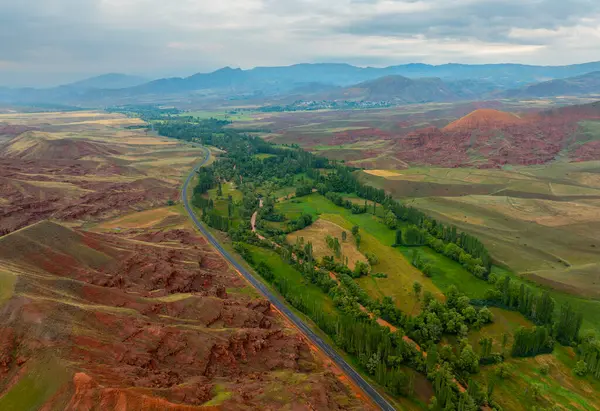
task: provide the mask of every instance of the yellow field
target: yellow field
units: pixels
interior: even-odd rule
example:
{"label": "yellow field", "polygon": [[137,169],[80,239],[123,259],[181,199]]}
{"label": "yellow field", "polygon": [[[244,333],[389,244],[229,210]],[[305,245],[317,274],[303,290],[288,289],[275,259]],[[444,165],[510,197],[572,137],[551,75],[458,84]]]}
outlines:
{"label": "yellow field", "polygon": [[171,146],[175,146],[179,143],[171,141],[167,141],[161,138],[153,137],[139,136],[131,135],[130,137],[123,140],[122,143],[129,145],[150,145]]}
{"label": "yellow field", "polygon": [[451,200],[486,208],[516,219],[533,222],[544,226],[553,227],[593,221],[598,221],[600,214],[600,200],[588,200],[588,204],[571,201],[555,201],[539,199],[531,199],[496,196],[488,196],[475,195],[471,196],[455,197]]}
{"label": "yellow field", "polygon": [[[82,217],[76,220],[69,220],[69,224],[80,224],[121,215],[138,209],[151,208],[165,205],[168,199],[175,199],[171,190],[177,190],[183,177],[205,156],[205,150],[185,143],[152,135],[141,129],[126,129],[131,125],[144,123],[121,115],[88,111],[63,113],[18,113],[0,114],[0,122],[38,128],[4,141],[0,149],[0,156],[15,162],[19,172],[4,182],[7,188],[0,204],[7,207],[25,197],[28,202],[49,202],[50,209],[45,217],[60,209],[68,208]],[[38,220],[35,215],[36,207],[29,207],[15,219],[4,219],[0,224],[0,229],[14,229]],[[121,210],[113,212],[102,201],[112,196],[120,198]],[[92,210],[96,204],[87,203],[89,197],[106,190],[107,196],[101,195],[95,200],[103,209],[99,213]],[[147,190],[155,187],[162,192],[163,199],[154,199],[147,195]],[[59,165],[48,173],[44,169],[54,161],[60,161]],[[125,197],[129,195],[134,202],[128,203]],[[122,189],[123,184],[130,184],[131,188]],[[81,202],[81,211],[73,207]],[[94,217],[86,215],[87,209]]]}
{"label": "yellow field", "polygon": [[600,243],[600,161],[576,163],[558,162],[548,165],[508,167],[504,169],[481,170],[477,169],[409,168],[397,174],[359,172],[359,176],[365,183],[384,189],[402,201],[422,210],[436,218],[478,236],[487,246],[496,260],[522,275],[545,286],[583,296],[600,296],[596,273]]}
{"label": "yellow field", "polygon": [[122,124],[126,125],[143,124],[139,119],[132,119],[120,114],[113,114],[95,111],[76,111],[72,112],[58,112],[36,113],[16,113],[0,114],[0,122],[4,122],[29,125],[30,126],[39,126],[51,124],[54,125],[62,125],[76,123],[82,124],[83,123],[92,124],[95,122],[105,122],[96,124],[108,125],[115,125]]}
{"label": "yellow field", "polygon": [[12,273],[5,271],[0,270],[0,308],[3,304],[3,303],[12,297],[14,291],[14,287],[16,280],[16,276]]}
{"label": "yellow field", "polygon": [[139,212],[127,215],[101,223],[94,228],[104,230],[105,230],[140,228],[146,228],[155,226],[166,220],[167,218],[172,217],[180,216],[180,214],[174,211],[172,207],[166,207]]}
{"label": "yellow field", "polygon": [[[369,252],[375,254],[380,262],[371,269],[373,273],[381,272],[387,274],[389,278],[380,278],[364,277],[357,280],[361,287],[367,291],[373,298],[380,298],[384,296],[389,296],[393,298],[400,309],[406,312],[418,312],[418,302],[413,293],[412,286],[415,281],[420,282],[423,286],[423,292],[429,291],[441,300],[445,299],[443,295],[430,279],[426,277],[418,270],[399,252],[382,243],[374,236],[365,231],[361,231],[361,243],[360,250],[364,253]],[[320,219],[332,222],[350,231],[352,225],[340,215],[332,214],[321,214]]]}
{"label": "yellow field", "polygon": [[[365,257],[356,247],[354,239],[351,233],[338,225],[323,219],[319,219],[310,226],[302,230],[289,234],[287,238],[290,243],[295,243],[297,238],[302,237],[305,242],[312,242],[315,257],[320,258],[333,255],[333,251],[329,248],[326,242],[326,236],[329,235],[339,240],[342,246],[342,258],[336,260],[341,261],[347,257],[349,268],[354,269],[356,262],[368,262]],[[348,237],[346,241],[342,241],[342,234],[343,230],[347,232]]]}
{"label": "yellow field", "polygon": [[391,170],[365,170],[364,172],[372,175],[386,178],[391,177],[396,177],[401,175],[403,175],[398,172]]}

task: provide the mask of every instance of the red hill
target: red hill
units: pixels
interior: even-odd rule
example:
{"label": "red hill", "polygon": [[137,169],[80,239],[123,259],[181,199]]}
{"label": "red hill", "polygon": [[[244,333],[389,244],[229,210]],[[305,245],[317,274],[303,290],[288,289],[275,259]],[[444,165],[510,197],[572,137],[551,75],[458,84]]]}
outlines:
{"label": "red hill", "polygon": [[450,132],[468,130],[486,130],[503,128],[503,127],[523,124],[525,121],[515,114],[491,109],[479,109],[451,123],[442,130],[446,132]]}

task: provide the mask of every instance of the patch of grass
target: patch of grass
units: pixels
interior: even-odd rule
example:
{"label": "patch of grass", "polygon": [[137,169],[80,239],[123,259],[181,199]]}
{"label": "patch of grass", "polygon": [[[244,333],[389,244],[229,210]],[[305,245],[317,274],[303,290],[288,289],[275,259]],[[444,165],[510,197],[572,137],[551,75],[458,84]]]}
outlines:
{"label": "patch of grass", "polygon": [[395,240],[395,233],[382,224],[379,219],[371,214],[353,214],[348,210],[337,206],[320,194],[314,193],[304,197],[291,199],[278,204],[276,209],[290,219],[297,218],[301,213],[311,214],[315,220],[322,214],[339,215],[350,224],[359,226],[362,230],[376,237],[385,244],[391,245]]}
{"label": "patch of grass", "polygon": [[269,158],[276,157],[274,154],[262,153],[260,154],[255,154],[253,157],[257,159],[262,160]]}
{"label": "patch of grass", "polygon": [[260,297],[260,293],[250,286],[244,286],[246,287],[238,288],[229,288],[226,290],[228,294],[237,294],[246,295],[253,298],[258,298]]}
{"label": "patch of grass", "polygon": [[[241,191],[237,189],[237,187],[233,182],[229,182],[222,185],[222,198],[226,200],[230,194],[234,201],[242,201],[243,195]],[[209,198],[216,199],[218,198],[217,193],[218,188],[213,188],[208,191]]]}
{"label": "patch of grass", "polygon": [[[305,242],[310,241],[313,245],[313,250],[315,257],[320,258],[327,256],[333,256],[334,252],[329,248],[326,242],[326,236],[331,236],[338,239],[342,248],[342,253],[341,258],[335,258],[339,262],[347,257],[349,268],[353,269],[357,261],[367,262],[365,256],[356,248],[355,241],[349,230],[343,228],[336,224],[321,218],[305,229],[289,234],[287,238],[290,243],[295,243],[297,238],[303,237]],[[342,240],[342,231],[346,231],[348,237],[346,241]]]}
{"label": "patch of grass", "polygon": [[427,261],[436,268],[432,275],[431,280],[441,291],[446,292],[452,286],[456,286],[459,291],[473,299],[483,299],[486,290],[493,286],[488,283],[476,278],[461,265],[455,261],[441,254],[437,253],[428,247],[407,247],[404,246],[395,248],[396,252],[400,252],[410,261],[415,250],[419,253],[422,259]]}
{"label": "patch of grass", "polygon": [[329,313],[335,313],[335,308],[331,299],[316,286],[311,283],[304,278],[301,273],[285,262],[281,258],[278,254],[273,251],[250,245],[246,245],[255,262],[262,261],[272,268],[274,275],[275,281],[284,279],[288,281],[290,288],[300,290],[300,293],[305,295],[308,301],[319,305],[321,309]]}
{"label": "patch of grass", "polygon": [[[412,293],[412,286],[415,281],[422,283],[423,289],[441,297],[439,288],[418,270],[412,266],[406,258],[400,253],[391,248],[395,240],[395,232],[384,225],[379,218],[369,214],[352,214],[349,210],[337,206],[323,196],[315,193],[301,198],[289,200],[277,205],[278,210],[290,218],[295,218],[302,213],[312,214],[315,219],[319,218],[336,224],[349,232],[355,224],[360,228],[361,239],[360,252],[364,253],[369,252],[375,254],[381,261],[372,268],[376,272],[382,272],[388,275],[388,278],[377,278],[367,277],[359,279],[358,283],[374,298],[381,298],[386,295],[394,298],[399,308],[408,313],[416,309],[417,302]],[[349,233],[349,242],[354,238]]]}
{"label": "patch of grass", "polygon": [[[368,276],[355,280],[372,298],[381,298],[388,295],[393,298],[400,309],[406,313],[417,313],[418,303],[412,291],[413,282],[418,281],[423,285],[423,291],[429,291],[442,298],[440,291],[431,280],[424,276],[421,272],[411,265],[407,259],[400,253],[396,252],[388,245],[370,231],[361,227],[361,240],[360,251],[364,253],[373,253],[378,257],[379,263],[372,267],[372,271],[386,273],[388,278],[375,278]],[[339,215],[333,214],[323,214],[321,218],[334,222],[348,230],[352,229],[352,224]],[[392,231],[380,223],[385,230]]]}
{"label": "patch of grass", "polygon": [[13,274],[9,272],[4,271],[0,271],[0,307],[7,301],[12,297],[17,277]]}
{"label": "patch of grass", "polygon": [[110,230],[118,228],[124,229],[135,228],[141,228],[152,227],[158,224],[166,218],[178,215],[177,213],[166,207],[134,213],[119,218],[102,223],[96,226],[97,229],[103,229]]}
{"label": "patch of grass", "polygon": [[203,404],[203,406],[218,406],[232,397],[233,393],[230,391],[228,391],[226,386],[221,384],[216,384],[213,388],[213,392],[214,397],[209,401]]}
{"label": "patch of grass", "polygon": [[199,118],[203,120],[213,118],[220,120],[226,120],[236,122],[246,122],[255,120],[251,113],[246,111],[225,111],[203,110],[194,111],[186,112],[179,114],[179,116],[191,116]]}
{"label": "patch of grass", "polygon": [[[550,408],[556,404],[566,410],[597,410],[600,406],[600,397],[594,394],[600,389],[600,381],[586,378],[575,377],[572,371],[575,360],[570,348],[557,347],[552,355],[542,355],[531,358],[509,358],[505,363],[509,367],[510,375],[506,378],[499,380],[495,385],[493,397],[504,409],[517,410],[530,410],[536,407]],[[484,384],[489,380],[495,378],[495,371],[499,366],[485,366],[474,379],[479,382]],[[541,394],[538,398],[534,398],[531,391],[532,384],[539,384],[541,388]],[[544,375],[539,371],[542,365],[550,366],[548,375]]]}
{"label": "patch of grass", "polygon": [[54,359],[46,359],[33,364],[28,364],[29,369],[21,378],[0,397],[0,410],[37,410],[49,399],[54,395],[61,386],[67,382],[69,374],[65,368]]}

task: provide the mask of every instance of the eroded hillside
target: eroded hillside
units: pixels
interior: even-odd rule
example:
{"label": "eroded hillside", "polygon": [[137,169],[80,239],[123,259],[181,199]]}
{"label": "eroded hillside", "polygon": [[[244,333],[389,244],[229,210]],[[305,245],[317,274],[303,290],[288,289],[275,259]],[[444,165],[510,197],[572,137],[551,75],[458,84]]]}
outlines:
{"label": "eroded hillside", "polygon": [[26,128],[14,133],[2,147],[2,217],[0,221],[5,234],[0,239],[0,409],[99,410],[278,409],[286,405],[296,409],[370,409],[340,377],[340,373],[237,274],[207,242],[195,232],[178,205],[165,207],[168,200],[177,200],[182,176],[188,173],[201,151],[123,127],[133,121],[120,116],[68,114],[13,116],[10,121],[21,122]]}

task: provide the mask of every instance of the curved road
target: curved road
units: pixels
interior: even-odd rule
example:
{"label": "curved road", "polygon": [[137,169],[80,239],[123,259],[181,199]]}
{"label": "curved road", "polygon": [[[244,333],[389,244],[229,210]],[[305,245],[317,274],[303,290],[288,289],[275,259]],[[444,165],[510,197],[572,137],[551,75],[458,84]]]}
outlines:
{"label": "curved road", "polygon": [[210,243],[219,251],[222,256],[242,274],[245,279],[249,282],[263,295],[299,329],[318,347],[350,377],[382,410],[389,411],[395,411],[394,407],[337,353],[331,346],[315,333],[294,313],[260,281],[255,278],[252,274],[238,263],[229,252],[224,249],[217,240],[205,227],[198,219],[190,206],[188,198],[188,187],[198,168],[203,167],[208,161],[210,157],[210,151],[206,148],[207,154],[205,158],[201,163],[197,165],[187,178],[182,189],[182,196],[185,208],[195,225]]}

